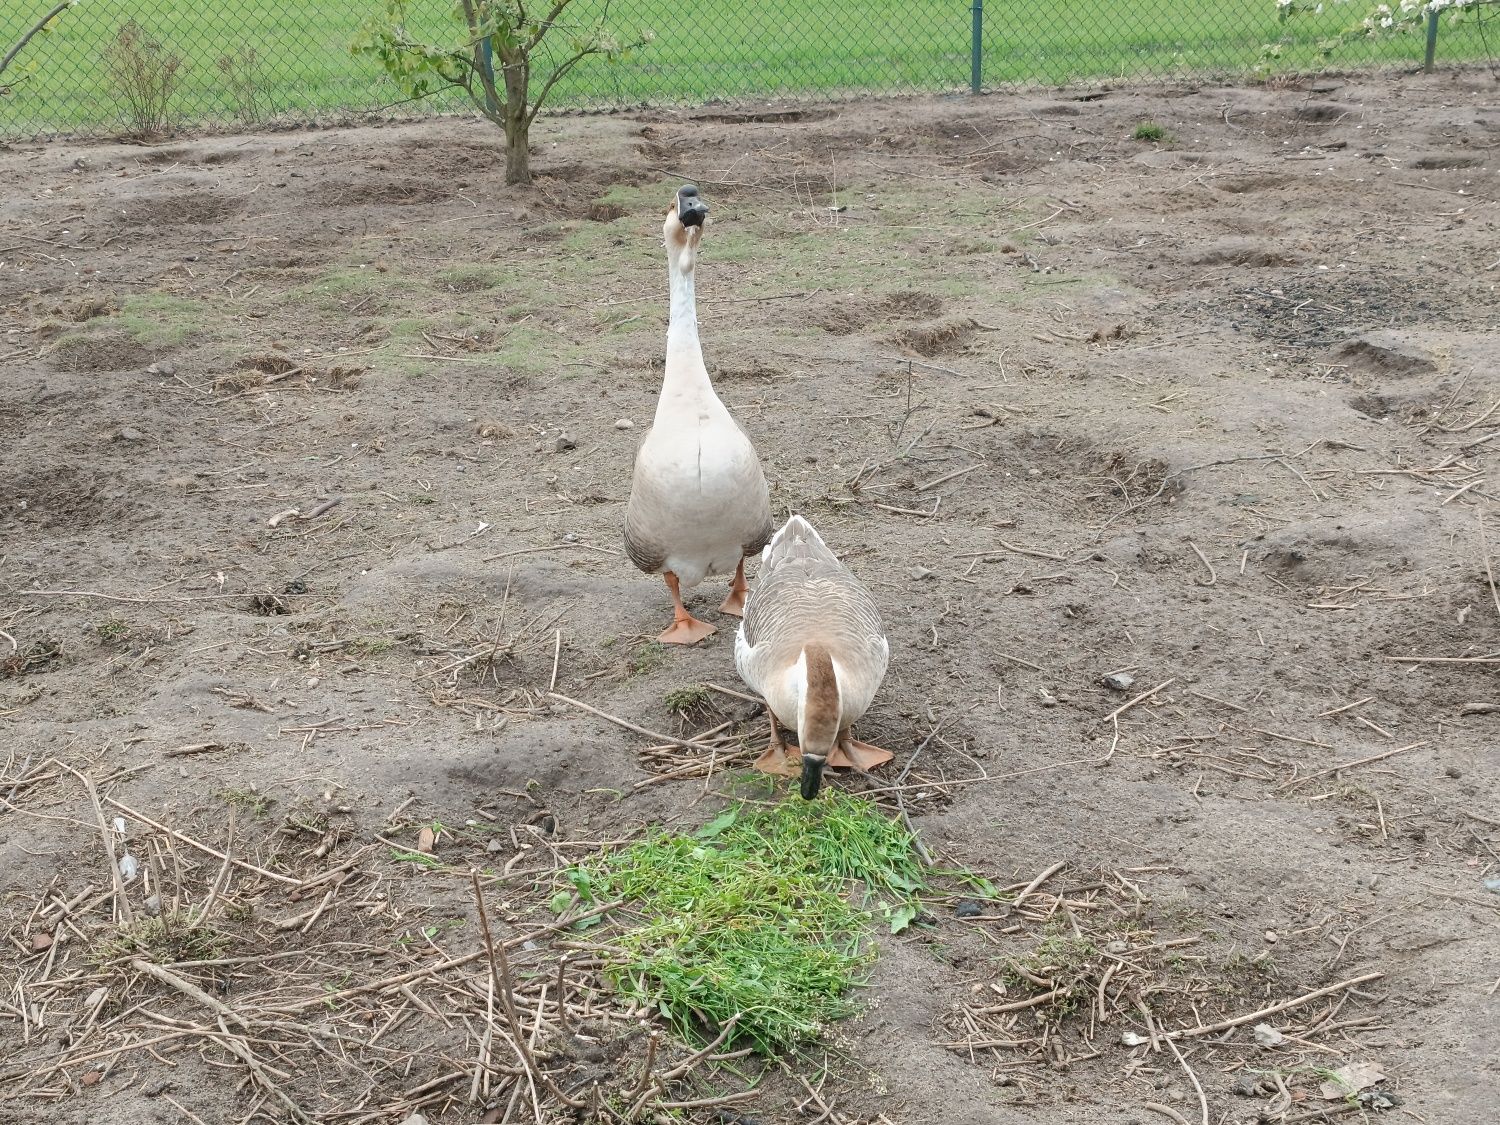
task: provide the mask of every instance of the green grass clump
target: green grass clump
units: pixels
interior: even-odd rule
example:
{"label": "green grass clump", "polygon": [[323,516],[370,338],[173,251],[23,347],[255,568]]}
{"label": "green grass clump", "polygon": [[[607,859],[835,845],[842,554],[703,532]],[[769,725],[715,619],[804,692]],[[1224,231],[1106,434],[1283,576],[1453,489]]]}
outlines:
{"label": "green grass clump", "polygon": [[711,698],[709,690],[702,685],[693,685],[668,692],[664,697],[663,702],[669,711],[684,716],[707,708]]}
{"label": "green grass clump", "polygon": [[685,1038],[711,1037],[738,1014],[732,1038],[767,1054],[794,1049],[852,1010],[850,994],[873,955],[866,939],[875,919],[864,903],[875,899],[895,932],[915,919],[924,875],[910,834],[866,801],[832,792],[816,802],[785,801],[768,807],[735,805],[693,836],[662,834],[601,858],[573,876],[585,898],[625,898],[640,919],[614,942],[623,955],[610,974],[623,995],[649,1003]]}
{"label": "green grass clump", "polygon": [[100,965],[135,958],[158,964],[172,964],[220,957],[228,946],[228,939],[204,923],[192,909],[172,910],[155,917],[142,917],[103,940],[94,948],[94,958]]}
{"label": "green grass clump", "polygon": [[231,787],[219,791],[214,795],[226,804],[242,811],[258,817],[267,815],[270,809],[271,801],[267,796],[253,789]]}

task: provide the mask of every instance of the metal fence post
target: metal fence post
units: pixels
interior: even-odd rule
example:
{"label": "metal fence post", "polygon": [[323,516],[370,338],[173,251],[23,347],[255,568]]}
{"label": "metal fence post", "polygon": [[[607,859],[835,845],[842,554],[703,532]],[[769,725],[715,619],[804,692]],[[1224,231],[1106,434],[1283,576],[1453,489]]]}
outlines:
{"label": "metal fence post", "polygon": [[[495,82],[495,78],[493,66],[493,48],[491,40],[487,35],[482,43],[481,50],[482,62],[489,85],[493,89]],[[490,114],[499,114],[499,108],[495,98],[486,89],[486,104]]]}
{"label": "metal fence post", "polygon": [[982,90],[982,68],[983,0],[973,0],[972,7],[971,56],[971,92],[978,95]]}
{"label": "metal fence post", "polygon": [[1429,11],[1428,19],[1424,65],[1424,71],[1429,74],[1433,71],[1437,41],[1439,16],[1437,11]]}

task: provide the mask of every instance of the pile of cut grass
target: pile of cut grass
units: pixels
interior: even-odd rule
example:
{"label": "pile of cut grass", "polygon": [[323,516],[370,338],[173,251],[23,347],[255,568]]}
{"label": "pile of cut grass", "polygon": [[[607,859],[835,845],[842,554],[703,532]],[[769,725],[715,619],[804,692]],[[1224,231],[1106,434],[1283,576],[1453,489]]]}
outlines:
{"label": "pile of cut grass", "polygon": [[925,877],[911,834],[867,801],[832,792],[817,802],[787,801],[768,806],[737,804],[692,836],[660,834],[598,859],[573,873],[575,884],[587,898],[625,898],[638,919],[611,942],[621,952],[609,975],[620,994],[653,1006],[684,1039],[711,1038],[737,1016],[730,1039],[767,1055],[792,1050],[816,1037],[826,1024],[851,1013],[850,991],[861,982],[874,953],[868,941],[878,909],[896,933],[916,918]]}

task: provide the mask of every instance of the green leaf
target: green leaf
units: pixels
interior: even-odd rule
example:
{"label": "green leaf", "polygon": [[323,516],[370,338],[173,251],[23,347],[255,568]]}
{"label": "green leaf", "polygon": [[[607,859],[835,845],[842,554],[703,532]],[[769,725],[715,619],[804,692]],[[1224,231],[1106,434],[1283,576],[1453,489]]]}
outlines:
{"label": "green leaf", "polygon": [[918,906],[913,902],[908,902],[897,907],[889,912],[890,933],[898,934],[905,930],[915,919],[919,912]]}
{"label": "green leaf", "polygon": [[712,839],[734,824],[738,817],[739,811],[738,807],[730,807],[695,833],[696,837],[700,839]]}
{"label": "green leaf", "polygon": [[592,904],[595,900],[591,887],[591,881],[587,872],[580,868],[574,868],[569,871],[567,876],[577,891],[580,898],[583,902]]}
{"label": "green leaf", "polygon": [[571,903],[573,899],[572,891],[563,890],[556,893],[549,901],[549,905],[554,914],[561,915]]}

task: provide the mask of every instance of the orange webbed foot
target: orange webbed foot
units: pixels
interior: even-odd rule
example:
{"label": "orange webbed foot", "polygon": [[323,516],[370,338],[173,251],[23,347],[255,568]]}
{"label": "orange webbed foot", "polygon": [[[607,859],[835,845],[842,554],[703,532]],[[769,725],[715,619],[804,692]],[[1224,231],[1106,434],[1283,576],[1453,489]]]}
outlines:
{"label": "orange webbed foot", "polygon": [[688,616],[674,620],[674,624],[658,636],[657,640],[664,644],[690,645],[698,642],[717,632],[716,627],[706,622]]}
{"label": "orange webbed foot", "polygon": [[792,755],[785,745],[772,742],[753,764],[753,768],[761,772],[786,777],[797,777],[801,774],[800,755]]}
{"label": "orange webbed foot", "polygon": [[890,751],[855,739],[846,732],[841,737],[829,758],[828,765],[832,767],[845,768],[852,768],[860,772],[866,772],[892,760],[894,756]]}

